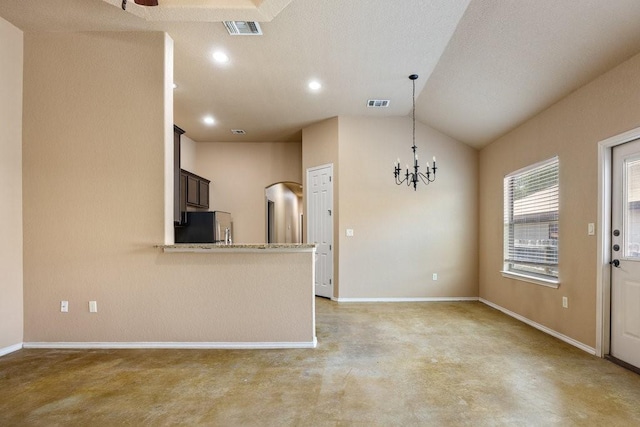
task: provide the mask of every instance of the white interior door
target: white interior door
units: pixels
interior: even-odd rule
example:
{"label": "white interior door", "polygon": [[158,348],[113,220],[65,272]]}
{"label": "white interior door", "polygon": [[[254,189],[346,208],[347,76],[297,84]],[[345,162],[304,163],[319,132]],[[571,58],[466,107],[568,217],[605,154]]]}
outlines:
{"label": "white interior door", "polygon": [[611,287],[611,343],[610,352],[612,356],[624,362],[640,368],[640,139],[613,148],[612,187]]}
{"label": "white interior door", "polygon": [[315,289],[315,295],[329,298],[333,298],[333,210],[332,183],[333,165],[307,169],[307,193],[308,197],[307,208],[308,227],[307,234],[307,242],[316,244]]}

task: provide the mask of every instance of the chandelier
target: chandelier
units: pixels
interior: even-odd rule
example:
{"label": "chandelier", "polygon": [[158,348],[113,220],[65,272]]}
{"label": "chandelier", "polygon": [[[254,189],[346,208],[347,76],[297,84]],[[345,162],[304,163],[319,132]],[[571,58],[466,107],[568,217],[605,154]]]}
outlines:
{"label": "chandelier", "polygon": [[436,177],[436,159],[434,155],[433,160],[433,166],[430,166],[429,162],[426,163],[426,169],[424,173],[419,171],[417,148],[415,142],[415,80],[419,78],[417,74],[413,74],[408,77],[413,82],[413,111],[412,115],[413,129],[413,143],[412,147],[413,155],[413,161],[412,172],[407,164],[405,170],[403,173],[400,167],[400,159],[398,158],[394,165],[394,175],[396,184],[400,185],[404,183],[408,186],[413,186],[416,192],[418,182],[421,181],[426,185],[434,181]]}

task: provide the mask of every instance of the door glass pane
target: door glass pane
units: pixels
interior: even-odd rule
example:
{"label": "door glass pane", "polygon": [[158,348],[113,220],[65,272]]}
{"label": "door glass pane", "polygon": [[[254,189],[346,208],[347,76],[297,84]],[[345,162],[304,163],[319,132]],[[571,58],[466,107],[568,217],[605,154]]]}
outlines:
{"label": "door glass pane", "polygon": [[625,216],[624,220],[625,230],[625,257],[640,258],[640,159],[635,159],[625,161],[625,180],[626,184],[625,193]]}

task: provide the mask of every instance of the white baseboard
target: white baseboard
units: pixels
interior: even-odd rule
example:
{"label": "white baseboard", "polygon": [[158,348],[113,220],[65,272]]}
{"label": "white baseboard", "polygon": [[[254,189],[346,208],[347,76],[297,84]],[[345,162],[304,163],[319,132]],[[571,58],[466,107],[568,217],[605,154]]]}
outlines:
{"label": "white baseboard", "polygon": [[284,349],[317,348],[317,337],[311,342],[26,342],[23,344],[24,348],[38,349]]}
{"label": "white baseboard", "polygon": [[595,348],[589,346],[554,330],[538,323],[518,314],[480,297],[479,301],[512,317],[537,329],[576,347],[590,354],[596,355]]}
{"label": "white baseboard", "polygon": [[14,345],[2,348],[0,348],[0,357],[19,350],[23,348],[23,343],[19,343]]}
{"label": "white baseboard", "polygon": [[331,299],[340,303],[365,302],[444,302],[467,301],[477,301],[480,299],[476,297],[404,297],[394,297],[390,298],[333,298]]}

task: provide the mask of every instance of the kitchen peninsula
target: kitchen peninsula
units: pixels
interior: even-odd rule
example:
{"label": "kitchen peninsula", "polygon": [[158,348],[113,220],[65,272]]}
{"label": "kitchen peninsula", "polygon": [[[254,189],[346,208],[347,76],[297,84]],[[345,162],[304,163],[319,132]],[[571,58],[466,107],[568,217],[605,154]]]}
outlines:
{"label": "kitchen peninsula", "polygon": [[[189,317],[201,316],[200,338],[190,343],[190,347],[207,348],[307,348],[316,346],[314,278],[315,270],[315,244],[201,244],[158,245],[164,253],[158,255],[157,264],[168,266],[167,271],[178,276],[184,290],[182,298],[192,300],[194,312],[183,314]],[[179,337],[177,341],[186,342],[185,337]]]}

